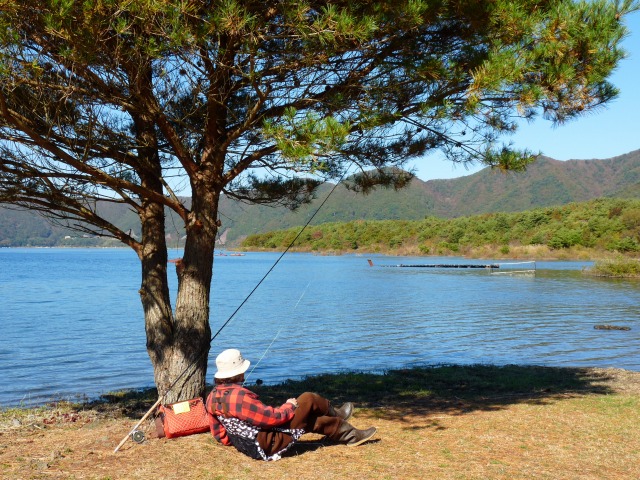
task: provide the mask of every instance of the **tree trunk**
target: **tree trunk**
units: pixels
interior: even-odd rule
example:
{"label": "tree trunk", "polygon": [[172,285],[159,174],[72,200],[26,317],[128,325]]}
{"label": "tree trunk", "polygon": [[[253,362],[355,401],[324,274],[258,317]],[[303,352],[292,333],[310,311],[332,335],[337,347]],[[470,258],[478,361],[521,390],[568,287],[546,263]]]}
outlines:
{"label": "tree trunk", "polygon": [[203,395],[205,389],[208,357],[211,335],[209,320],[209,308],[214,249],[217,230],[216,220],[219,195],[210,188],[194,189],[192,191],[193,205],[187,221],[187,236],[183,257],[176,265],[178,286],[175,312],[172,316],[167,279],[167,257],[164,233],[164,214],[160,214],[161,206],[148,206],[149,214],[143,224],[144,247],[142,256],[143,274],[143,288],[141,292],[144,307],[147,332],[147,349],[154,368],[155,382],[160,394],[165,396],[163,403],[171,403]]}
{"label": "tree trunk", "polygon": [[[213,193],[211,177],[196,173],[197,178],[192,180],[192,210],[189,214],[186,227],[187,238],[183,260],[175,265],[178,276],[178,290],[175,313],[172,312],[167,273],[167,252],[164,208],[161,203],[144,200],[140,214],[142,226],[142,246],[139,253],[142,265],[142,287],[140,291],[145,317],[147,348],[154,370],[155,383],[164,403],[171,403],[196,397],[204,394],[211,331],[209,325],[209,296],[212,273],[213,252],[217,230],[216,223],[219,193]],[[143,187],[162,195],[163,191],[161,162],[158,152],[158,142],[154,116],[153,87],[153,74],[150,62],[143,66],[130,64],[132,88],[138,95],[139,103],[132,113],[141,161],[138,173]]]}
{"label": "tree trunk", "polygon": [[147,344],[147,350],[154,369],[155,382],[160,394],[165,393],[169,388],[173,380],[171,369],[167,367],[171,362],[171,356],[170,352],[173,344],[174,318],[172,313],[167,274],[167,255],[166,240],[164,234],[164,210],[162,205],[152,203],[143,205],[145,211],[141,214],[142,234],[142,247],[139,253],[142,269],[142,283],[140,293],[144,313]]}
{"label": "tree trunk", "polygon": [[147,215],[143,218],[142,281],[141,298],[144,309],[148,351],[154,370],[154,379],[160,395],[164,395],[163,403],[171,403],[203,395],[205,388],[208,356],[211,334],[209,323],[209,299],[215,238],[215,221],[212,232],[205,232],[195,214],[191,213],[183,259],[175,264],[179,282],[175,315],[172,314],[167,275],[167,252],[164,234],[164,215],[161,204],[146,206]]}
{"label": "tree trunk", "polygon": [[176,266],[179,281],[175,315],[174,342],[171,365],[173,375],[185,373],[167,397],[179,399],[192,398],[203,394],[206,382],[207,364],[211,338],[211,329],[209,324],[210,298],[214,252],[217,229],[216,221],[219,195],[208,188],[200,190],[193,188],[192,193],[192,209],[188,219],[186,240],[183,258]]}

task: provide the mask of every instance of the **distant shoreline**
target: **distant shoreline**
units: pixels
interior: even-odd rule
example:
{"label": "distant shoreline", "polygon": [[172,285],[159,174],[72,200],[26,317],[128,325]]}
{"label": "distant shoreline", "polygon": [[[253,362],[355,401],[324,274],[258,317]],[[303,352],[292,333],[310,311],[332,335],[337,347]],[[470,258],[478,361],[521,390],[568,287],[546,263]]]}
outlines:
{"label": "distant shoreline", "polygon": [[[421,253],[417,248],[405,247],[395,250],[364,251],[356,250],[314,250],[302,247],[292,247],[289,251],[293,253],[302,253],[325,256],[360,255],[360,256],[379,255],[390,257],[450,258],[510,260],[537,261],[584,261],[593,262],[600,259],[612,258],[617,255],[611,252],[592,249],[578,248],[573,247],[555,251],[542,246],[530,247],[512,247],[507,254],[502,253],[498,247],[485,246],[476,248],[469,252],[460,252],[456,254],[441,254],[437,255]],[[283,249],[253,248],[251,250],[237,249],[247,253],[253,252],[260,253],[282,253]]]}
{"label": "distant shoreline", "polygon": [[[576,252],[566,251],[560,251],[556,253],[546,252],[542,255],[538,254],[526,255],[521,253],[514,255],[507,255],[500,253],[497,247],[494,252],[489,246],[486,251],[487,255],[450,254],[434,255],[428,255],[415,251],[404,249],[396,251],[370,251],[348,250],[315,250],[294,247],[289,250],[290,253],[301,253],[322,256],[333,256],[356,255],[364,256],[379,255],[389,257],[449,258],[487,259],[508,260],[573,261],[594,261],[600,258],[606,258],[612,256],[611,252],[595,251],[590,255],[583,251]],[[0,249],[13,250],[21,249],[44,250],[60,249],[73,250],[113,250],[118,249],[133,250],[126,246],[1,246]],[[239,248],[232,249],[216,249],[216,251],[230,251],[246,253],[273,253],[278,254],[282,253],[284,249],[254,248],[250,250]],[[168,253],[177,249],[173,247],[167,249]]]}
{"label": "distant shoreline", "polygon": [[[508,254],[501,253],[499,247],[485,246],[476,248],[467,253],[433,255],[423,253],[410,247],[405,247],[395,250],[388,249],[383,251],[337,250],[333,249],[315,250],[303,247],[292,247],[288,252],[295,253],[302,253],[323,256],[332,256],[355,255],[365,256],[370,255],[380,255],[390,257],[450,258],[486,259],[507,260],[572,261],[594,261],[615,256],[612,252],[593,249],[579,248],[571,248],[559,250],[552,250],[547,248],[513,247]],[[83,249],[100,250],[122,249],[133,250],[128,246],[73,246],[57,245],[55,246],[2,246],[0,249],[22,249],[45,250],[58,249],[79,250]],[[284,249],[257,248],[247,249],[239,247],[227,249],[216,249],[216,251],[230,251],[246,253],[282,253]],[[167,249],[168,253],[176,249],[175,246]]]}

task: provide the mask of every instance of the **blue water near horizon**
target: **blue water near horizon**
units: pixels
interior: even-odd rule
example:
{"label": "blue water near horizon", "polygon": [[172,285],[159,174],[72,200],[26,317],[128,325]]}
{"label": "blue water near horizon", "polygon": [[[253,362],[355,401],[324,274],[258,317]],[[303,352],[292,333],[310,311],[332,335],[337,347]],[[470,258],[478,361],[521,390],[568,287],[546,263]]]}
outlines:
{"label": "blue water near horizon", "polygon": [[[536,276],[492,275],[483,269],[384,268],[383,265],[437,263],[495,263],[491,260],[344,255],[334,256],[288,253],[211,344],[208,378],[215,372],[214,359],[218,352],[229,347],[240,348],[252,362],[250,382],[260,379],[268,383],[320,373],[350,370],[379,371],[417,365],[460,364],[520,364],[583,367],[614,367],[640,371],[640,282],[586,277],[580,272],[590,262],[536,262]],[[56,399],[93,398],[113,390],[153,386],[153,372],[146,352],[143,314],[138,295],[141,265],[130,249],[0,249],[0,369],[0,406],[37,404]],[[210,320],[213,333],[219,329],[273,265],[280,254],[248,252],[245,257],[215,257]],[[630,331],[605,331],[593,329],[598,323],[631,327]],[[174,293],[178,280],[171,274],[171,288]],[[367,258],[372,258],[376,267],[368,267]],[[170,258],[181,254],[170,251]]]}

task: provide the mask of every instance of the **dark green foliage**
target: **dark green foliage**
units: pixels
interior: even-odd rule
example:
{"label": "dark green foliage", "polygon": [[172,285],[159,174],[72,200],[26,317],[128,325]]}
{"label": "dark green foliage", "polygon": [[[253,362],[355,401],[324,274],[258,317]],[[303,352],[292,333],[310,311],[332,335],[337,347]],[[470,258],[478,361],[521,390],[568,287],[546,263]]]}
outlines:
{"label": "dark green foliage", "polygon": [[[480,247],[486,245],[500,246],[502,254],[508,254],[510,245],[546,244],[550,249],[563,249],[578,245],[612,251],[633,252],[640,250],[640,237],[634,220],[629,220],[626,228],[622,219],[635,219],[636,212],[640,205],[640,200],[598,199],[589,202],[574,203],[561,207],[546,208],[512,214],[500,213],[446,220],[432,217],[417,221],[358,221],[343,223],[329,223],[313,227],[314,234],[300,239],[295,246],[312,250],[354,250],[353,244],[363,251],[384,251],[397,248],[402,245],[419,245],[418,249],[425,254],[458,253],[463,248]],[[245,248],[271,248],[282,249],[286,247],[300,227],[250,236],[242,243]]]}
{"label": "dark green foliage", "polygon": [[[614,99],[618,92],[608,79],[625,54],[620,45],[627,31],[623,20],[638,7],[634,0],[484,2],[405,0],[366,2],[332,2],[138,1],[76,2],[69,0],[4,0],[0,9],[0,151],[0,202],[17,204],[92,227],[92,234],[107,233],[139,251],[139,242],[91,208],[99,199],[122,203],[140,211],[155,202],[167,207],[185,224],[189,208],[167,190],[175,182],[191,186],[199,216],[208,215],[216,222],[218,193],[257,202],[275,201],[294,207],[310,199],[315,182],[298,179],[337,180],[354,164],[358,173],[349,185],[365,192],[380,184],[400,188],[409,183],[412,174],[392,169],[436,150],[455,163],[481,163],[501,172],[521,172],[536,159],[530,151],[514,151],[504,139],[517,130],[517,118],[543,117],[557,124],[586,113]],[[484,205],[485,211],[522,210],[539,205],[538,196],[564,203],[575,200],[580,184],[572,178],[542,180],[527,196],[464,186],[455,193],[445,183],[429,194],[453,196],[463,203],[420,213],[451,217],[482,212],[461,210],[460,205]],[[640,173],[628,171],[629,178],[637,183]],[[502,203],[488,204],[496,192]],[[255,169],[267,174],[256,180]],[[363,217],[356,208],[351,219]],[[275,222],[265,228],[283,227]]]}
{"label": "dark green foliage", "polygon": [[624,253],[635,252],[640,251],[640,244],[637,237],[636,238],[628,237],[628,236],[611,242],[608,246],[609,249]]}
{"label": "dark green foliage", "polygon": [[[613,159],[563,162],[541,158],[524,173],[506,175],[487,168],[475,174],[450,180],[433,180],[425,182],[415,178],[406,188],[398,190],[379,188],[364,196],[359,196],[339,186],[315,217],[314,224],[355,221],[359,219],[374,220],[402,219],[417,220],[430,216],[449,218],[485,213],[528,211],[529,217],[522,222],[522,228],[529,229],[540,226],[550,220],[544,211],[531,210],[537,207],[560,205],[572,202],[580,202],[600,197],[635,198],[619,191],[628,192],[634,177],[629,172],[640,171],[640,150]],[[223,227],[230,227],[229,239],[271,230],[285,229],[295,225],[303,225],[329,192],[330,185],[324,185],[316,192],[317,199],[308,206],[302,206],[297,212],[288,212],[263,206],[248,207],[235,204],[224,199],[221,204]],[[492,234],[507,233],[504,223],[499,231],[489,224],[483,222],[467,227],[472,230],[489,229]],[[624,221],[640,223],[640,214],[626,213],[629,217]],[[420,233],[422,239],[432,234],[426,226]],[[547,185],[543,190],[539,188],[540,184]],[[546,243],[546,239],[533,243]],[[640,192],[634,197],[640,198]],[[500,241],[497,237],[492,242]]]}
{"label": "dark green foliage", "polygon": [[568,248],[572,246],[577,245],[581,243],[583,237],[580,231],[576,230],[569,229],[565,227],[560,227],[553,235],[547,243],[550,248],[555,249]]}
{"label": "dark green foliage", "polygon": [[[543,228],[552,220],[549,211],[538,207],[560,205],[558,198],[566,198],[568,187],[566,181],[548,180],[544,178],[570,179],[580,186],[570,190],[570,201],[588,200],[600,194],[608,197],[633,198],[622,192],[632,191],[628,172],[640,171],[640,150],[613,159],[561,162],[542,158],[525,172],[509,178],[486,169],[470,176],[451,180],[434,180],[426,182],[414,178],[408,187],[398,191],[378,187],[365,196],[355,194],[339,185],[314,219],[314,224],[353,221],[358,219],[377,220],[418,220],[427,217],[433,221],[424,223],[418,235],[418,242],[424,242],[438,235],[441,222],[437,217],[457,217],[495,211],[501,204],[503,212],[523,211],[521,219],[506,232],[503,227],[499,233],[493,222],[498,221],[496,216],[492,221],[468,222],[462,228],[467,232],[460,240],[464,246],[474,236],[482,236],[492,243],[499,244],[504,233],[523,240],[523,244],[546,244],[553,234],[553,228]],[[225,197],[221,199],[221,232],[228,229],[226,240],[232,244],[245,236],[304,224],[330,191],[332,184],[320,185],[316,193],[316,199],[294,211],[262,205],[248,205]],[[47,224],[45,220],[33,213],[10,210],[0,206],[0,246],[20,246],[69,245],[69,241],[61,241],[66,235],[81,237],[78,233]],[[585,237],[599,238],[605,235],[612,226],[608,215],[618,215],[620,222],[616,227],[628,229],[632,237],[640,237],[640,209],[625,209],[622,213],[613,203],[605,215],[591,215],[587,211],[583,217],[581,227]],[[111,204],[100,204],[99,210],[104,216],[124,230],[131,230],[135,235],[140,236],[139,220],[132,211],[124,207]],[[183,244],[184,229],[181,221],[172,211],[166,209],[167,246],[174,248]],[[545,194],[537,193],[535,202],[528,199],[530,192],[536,188],[537,181],[560,186],[564,193],[546,189]],[[84,245],[104,244],[104,240],[94,240],[90,244],[85,238]],[[423,245],[423,253],[434,252],[433,246]],[[476,189],[475,198],[472,202],[467,188]],[[449,192],[439,190],[442,185],[448,186]],[[321,230],[314,229],[315,235],[325,235]],[[51,235],[42,233],[35,234],[31,231],[43,232],[51,230]],[[340,248],[337,240],[331,248]],[[640,198],[639,190],[635,198]]]}

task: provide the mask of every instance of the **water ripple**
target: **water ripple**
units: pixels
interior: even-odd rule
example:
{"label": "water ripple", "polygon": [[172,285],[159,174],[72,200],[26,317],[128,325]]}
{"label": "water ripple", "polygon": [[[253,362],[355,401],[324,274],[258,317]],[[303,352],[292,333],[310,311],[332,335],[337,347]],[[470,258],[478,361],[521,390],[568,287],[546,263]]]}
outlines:
{"label": "water ripple", "polygon": [[[257,366],[252,378],[270,382],[317,373],[350,370],[382,370],[412,365],[451,363],[539,364],[565,366],[614,366],[640,371],[640,290],[638,283],[585,278],[580,273],[583,262],[540,263],[536,277],[491,276],[488,272],[368,267],[365,258],[353,256],[334,257],[288,254],[212,344],[208,375],[215,370],[214,359],[219,350],[237,346]],[[154,377],[145,347],[144,321],[138,295],[140,272],[136,256],[127,250],[0,249],[0,291],[3,301],[0,320],[4,332],[0,344],[0,365],[3,371],[0,404],[34,403],[82,394],[92,397],[116,389],[150,386]],[[215,333],[274,263],[278,255],[251,253],[244,257],[216,257],[212,292],[211,325]],[[630,326],[630,331],[598,331],[593,326],[606,323]],[[423,263],[418,259],[392,260],[378,257],[374,263]]]}

